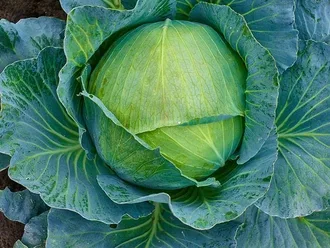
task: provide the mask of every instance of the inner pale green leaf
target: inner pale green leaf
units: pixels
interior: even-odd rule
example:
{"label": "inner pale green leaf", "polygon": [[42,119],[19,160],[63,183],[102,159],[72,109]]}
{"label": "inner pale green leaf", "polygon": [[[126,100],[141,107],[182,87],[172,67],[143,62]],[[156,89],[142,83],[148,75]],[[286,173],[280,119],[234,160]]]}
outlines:
{"label": "inner pale green leaf", "polygon": [[89,86],[89,92],[97,96],[115,115],[125,127],[135,134],[150,131],[167,126],[175,126],[195,119],[222,115],[243,116],[245,103],[244,88],[246,73],[245,67],[238,55],[233,51],[216,31],[206,25],[184,21],[172,21],[168,19],[166,21],[143,25],[126,34],[114,43],[103,57],[93,72]]}
{"label": "inner pale green leaf", "polygon": [[240,142],[243,132],[243,118],[239,116],[227,119],[222,121],[203,124],[168,127],[157,129],[153,131],[140,134],[139,136],[154,148],[159,147],[161,148],[161,152],[164,156],[175,164],[183,173],[183,174],[196,179],[201,179],[210,175],[223,165],[229,157],[236,149]]}

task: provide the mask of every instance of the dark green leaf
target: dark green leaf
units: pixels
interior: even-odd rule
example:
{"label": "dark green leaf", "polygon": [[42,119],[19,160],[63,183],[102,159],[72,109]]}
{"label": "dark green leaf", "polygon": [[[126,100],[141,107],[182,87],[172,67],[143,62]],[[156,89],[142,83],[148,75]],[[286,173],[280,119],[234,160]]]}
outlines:
{"label": "dark green leaf", "polygon": [[15,24],[3,19],[0,22],[0,72],[9,64],[15,61],[35,57],[44,48],[48,46],[62,47],[64,28],[65,23],[59,19],[47,17],[41,17],[39,18],[35,18],[23,19]]}
{"label": "dark green leaf", "polygon": [[132,185],[121,180],[117,177],[102,175],[98,177],[99,184],[102,188],[112,200],[120,204],[127,203],[137,203],[147,201],[151,201],[163,203],[168,203],[174,215],[184,223],[198,229],[208,229],[219,223],[225,222],[234,219],[243,213],[247,207],[254,203],[259,198],[264,195],[268,188],[273,170],[273,164],[276,158],[277,153],[276,149],[277,145],[276,140],[276,135],[273,133],[258,154],[244,165],[237,165],[233,162],[228,164],[224,169],[219,171],[217,178],[222,184],[218,187],[201,187],[203,188],[192,187],[172,192],[163,193],[159,191],[145,189]]}
{"label": "dark green leaf", "polygon": [[0,135],[4,141],[0,145],[0,149],[12,154],[11,165],[9,171],[11,178],[23,185],[33,192],[37,192],[49,206],[76,211],[87,219],[96,219],[108,223],[119,222],[122,215],[128,213],[136,217],[143,216],[152,210],[150,205],[118,206],[108,199],[97,183],[96,176],[100,174],[111,174],[112,172],[106,164],[97,157],[92,160],[88,160],[84,151],[79,145],[77,126],[67,114],[57,97],[56,92],[58,81],[58,72],[66,60],[61,48],[46,48],[39,54],[38,58],[17,62],[7,67],[0,76],[0,85],[3,90],[3,110],[0,117],[5,121],[0,123]]}
{"label": "dark green leaf", "polygon": [[307,40],[311,39],[317,41],[321,41],[330,44],[330,14],[329,16],[330,10],[330,0],[295,0],[296,4],[295,15],[296,26],[299,31],[299,35],[300,39]]}
{"label": "dark green leaf", "polygon": [[[176,18],[177,19],[188,19],[189,17],[190,12],[195,5],[203,1],[195,0],[177,0]],[[212,2],[211,1],[205,1],[202,2]]]}
{"label": "dark green leaf", "polygon": [[48,208],[39,196],[30,192],[26,190],[18,192],[11,192],[7,187],[4,191],[0,190],[0,211],[4,213],[7,218],[13,221],[17,221],[25,224],[32,218],[42,213],[48,209]]}
{"label": "dark green leaf", "polygon": [[109,247],[120,247],[124,248],[139,247],[152,247],[156,248],[167,247],[184,248],[188,247],[194,248],[205,247],[209,248],[228,247],[233,247],[235,242],[233,238],[239,222],[232,222],[220,225],[208,231],[202,231],[196,230],[184,225],[172,215],[167,208],[157,204],[154,213],[149,216],[135,220],[128,218],[124,218],[122,222],[117,225],[119,226],[108,225],[98,222],[87,221],[76,214],[68,211],[58,210],[51,210],[48,218],[49,224],[49,235],[47,241],[47,247],[51,248],[64,247],[94,248]]}
{"label": "dark green leaf", "polygon": [[257,204],[263,211],[272,215],[288,218],[307,215],[327,208],[330,204],[330,91],[330,45],[309,41],[307,43],[301,42],[300,52],[296,64],[285,72],[282,77],[276,123],[279,136],[279,158],[275,166],[275,173],[268,194]]}
{"label": "dark green leaf", "polygon": [[283,219],[276,217],[272,217],[266,214],[257,208],[253,206],[246,211],[244,223],[238,230],[235,238],[237,241],[237,247],[273,247],[308,248],[319,248],[328,247],[330,243],[330,210],[315,213],[305,218]]}
{"label": "dark green leaf", "polygon": [[0,171],[4,170],[5,169],[9,166],[10,160],[10,156],[9,156],[5,154],[0,153]]}
{"label": "dark green leaf", "polygon": [[41,248],[45,247],[46,240],[47,236],[47,221],[48,211],[41,214],[30,219],[30,221],[25,225],[24,229],[24,233],[21,239],[22,243],[28,247],[31,248]]}
{"label": "dark green leaf", "polygon": [[121,0],[122,3],[126,9],[133,9],[136,5],[138,0]]}

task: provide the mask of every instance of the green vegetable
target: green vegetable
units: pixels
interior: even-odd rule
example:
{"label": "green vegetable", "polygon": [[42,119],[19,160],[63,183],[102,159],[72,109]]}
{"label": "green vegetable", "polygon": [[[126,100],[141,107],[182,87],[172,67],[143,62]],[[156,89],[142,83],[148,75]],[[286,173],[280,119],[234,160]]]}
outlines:
{"label": "green vegetable", "polygon": [[[161,154],[172,162],[187,176],[198,179],[208,176],[221,167],[238,146],[243,132],[243,121],[245,101],[244,94],[246,71],[244,65],[239,57],[216,31],[205,25],[184,21],[167,21],[143,25],[129,32],[114,42],[107,52],[97,64],[88,83],[88,91],[100,99],[109,110],[116,116],[123,126],[143,140],[153,148],[159,147]],[[122,163],[113,159],[113,154],[104,154],[103,150],[109,145],[106,138],[101,138],[93,141],[99,153],[109,163]],[[103,132],[112,132],[102,117],[92,128]],[[121,165],[129,167],[130,163]],[[88,114],[85,118],[88,124]]]}
{"label": "green vegetable", "polygon": [[[0,86],[2,104],[0,115],[0,171],[8,167],[10,177],[27,188],[23,193],[0,192],[0,208],[9,218],[27,223],[25,235],[16,247],[242,247],[323,247],[330,243],[329,227],[330,175],[330,66],[329,19],[326,14],[330,4],[326,1],[236,0],[208,1],[142,0],[136,1],[62,0],[61,4],[68,15],[66,23],[53,18],[31,18],[14,24],[4,20],[0,21]],[[31,205],[39,206],[42,211],[31,211]]]}

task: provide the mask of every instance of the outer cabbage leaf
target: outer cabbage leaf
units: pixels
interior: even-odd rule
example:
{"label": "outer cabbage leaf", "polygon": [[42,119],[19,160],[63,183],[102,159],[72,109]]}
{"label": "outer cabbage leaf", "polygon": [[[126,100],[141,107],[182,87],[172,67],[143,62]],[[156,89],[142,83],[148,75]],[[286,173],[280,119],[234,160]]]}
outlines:
{"label": "outer cabbage leaf", "polygon": [[278,73],[273,59],[269,52],[258,43],[253,36],[243,17],[235,12],[229,6],[206,4],[208,3],[200,3],[194,8],[190,14],[190,20],[200,22],[208,25],[212,27],[220,33],[222,33],[233,49],[237,51],[245,63],[248,71],[245,95],[246,99],[245,114],[245,130],[240,151],[240,157],[237,163],[244,163],[253,157],[261,148],[267,139],[274,125],[275,119],[275,111],[277,103],[278,91]]}
{"label": "outer cabbage leaf", "polygon": [[217,226],[211,230],[205,231],[196,230],[184,225],[172,215],[170,211],[165,207],[157,204],[154,213],[149,216],[135,220],[126,217],[118,226],[109,226],[99,222],[87,221],[76,214],[68,211],[58,210],[51,209],[48,219],[49,223],[49,235],[47,241],[47,247],[78,247],[82,248],[105,247],[172,247],[180,248],[189,247],[195,248],[200,247],[233,247],[235,243],[234,239],[235,231],[240,223],[235,221]]}
{"label": "outer cabbage leaf", "polygon": [[157,0],[153,1],[145,0],[139,0],[136,7],[132,10],[119,11],[107,8],[96,6],[84,6],[73,9],[68,16],[65,37],[64,48],[67,59],[67,63],[60,73],[60,83],[58,89],[58,94],[61,101],[69,113],[79,126],[79,136],[83,148],[91,153],[94,153],[93,145],[87,132],[85,126],[82,116],[82,98],[76,95],[82,91],[77,79],[80,75],[82,68],[91,60],[93,56],[102,56],[101,44],[107,49],[112,40],[119,33],[131,28],[145,23],[158,21],[173,15],[175,6],[175,0]]}
{"label": "outer cabbage leaf", "polygon": [[9,156],[5,154],[0,153],[0,171],[4,170],[5,169],[9,166],[10,160],[10,156]]}
{"label": "outer cabbage leaf", "polygon": [[42,213],[48,209],[47,205],[43,202],[37,194],[34,194],[26,190],[18,192],[11,192],[7,187],[4,191],[0,190],[0,211],[4,213],[7,218],[13,221],[17,221],[21,223],[26,224],[31,218],[36,216]]}
{"label": "outer cabbage leaf", "polygon": [[290,218],[308,215],[315,211],[325,210],[330,204],[330,91],[329,77],[330,73],[330,45],[309,41],[300,43],[300,52],[296,64],[285,72],[282,77],[276,123],[279,135],[279,157],[276,163],[274,176],[269,190],[265,197],[258,202],[258,206],[266,213],[286,218]]}
{"label": "outer cabbage leaf", "polygon": [[298,33],[294,26],[294,0],[275,0],[271,1],[267,0],[205,0],[178,0],[178,4],[177,8],[178,18],[187,18],[192,8],[199,2],[206,2],[229,6],[236,12],[242,15],[246,21],[255,38],[259,41],[261,45],[267,48],[275,59],[280,71],[283,71],[292,65],[295,61],[297,57],[298,44]]}
{"label": "outer cabbage leaf", "polygon": [[29,248],[44,248],[45,246],[47,235],[47,231],[48,223],[47,221],[48,211],[41,214],[30,219],[30,221],[26,224],[24,228],[24,232],[20,242],[16,242],[15,244],[17,247],[20,243]]}
{"label": "outer cabbage leaf", "polygon": [[253,206],[246,210],[244,223],[238,230],[235,238],[237,241],[237,247],[280,247],[303,248],[328,247],[330,243],[330,210],[314,213],[307,217],[291,219],[282,219],[278,217],[272,217],[266,214],[257,208]]}
{"label": "outer cabbage leaf", "polygon": [[124,7],[126,9],[132,9],[135,7],[137,0],[87,0],[60,0],[61,5],[63,9],[66,13],[69,13],[72,9],[76,7],[88,5],[91,6],[97,6],[104,7],[108,8],[121,9]]}
{"label": "outer cabbage leaf", "polygon": [[330,45],[330,14],[329,16],[330,10],[330,2],[326,0],[296,0],[295,17],[296,26],[299,31],[299,35],[300,39],[307,40],[311,39],[317,41],[324,42]]}
{"label": "outer cabbage leaf", "polygon": [[47,48],[41,51],[37,58],[17,62],[7,67],[0,76],[0,85],[3,90],[3,109],[0,116],[4,120],[0,124],[0,135],[5,142],[0,144],[0,148],[12,156],[9,172],[11,178],[28,188],[30,191],[38,193],[49,206],[73,210],[88,219],[96,219],[108,223],[118,223],[124,214],[128,213],[135,217],[143,216],[153,210],[148,204],[132,206],[118,206],[111,201],[98,186],[96,179],[96,175],[114,173],[97,157],[93,160],[88,160],[78,141],[77,127],[73,121],[67,114],[57,97],[56,92],[58,81],[58,72],[66,60],[61,48]]}
{"label": "outer cabbage leaf", "polygon": [[0,72],[9,64],[15,61],[35,57],[44,48],[48,46],[62,47],[63,38],[65,23],[61,20],[55,18],[45,17],[41,17],[37,18],[30,18],[21,20],[15,24],[3,19],[0,22]]}
{"label": "outer cabbage leaf", "polygon": [[[21,20],[15,24],[3,19],[0,22],[0,73],[4,68],[4,67],[15,61],[24,59],[34,57],[44,48],[48,46],[62,47],[65,23],[59,19],[47,17],[41,17],[37,18],[30,18]],[[9,166],[10,156],[0,153],[0,171],[7,168]],[[0,95],[2,91],[0,87]],[[0,106],[1,104],[1,98],[0,100]]]}
{"label": "outer cabbage leaf", "polygon": [[19,222],[25,224],[23,236],[21,242],[20,240],[15,243],[14,248],[24,247],[33,248],[40,248],[45,247],[45,243],[47,236],[47,216],[49,208],[37,194],[32,193],[28,190],[24,190],[19,192],[11,192],[7,187],[4,191],[0,190],[0,210],[10,220]]}
{"label": "outer cabbage leaf", "polygon": [[29,247],[25,245],[22,241],[18,240],[17,240],[14,245],[13,248],[29,248]]}
{"label": "outer cabbage leaf", "polygon": [[151,201],[163,203],[168,203],[170,208],[174,215],[184,223],[197,229],[210,229],[216,224],[233,220],[243,213],[247,207],[254,203],[257,199],[263,196],[269,187],[271,176],[273,172],[273,165],[276,159],[277,151],[276,152],[277,144],[274,131],[263,147],[255,157],[243,165],[237,165],[231,161],[224,169],[219,171],[216,177],[221,183],[221,187],[192,187],[176,191],[164,193],[160,191],[144,189],[121,180],[113,176],[102,175],[98,177],[98,182],[102,188],[113,201],[121,204],[128,203],[133,204],[146,201]]}

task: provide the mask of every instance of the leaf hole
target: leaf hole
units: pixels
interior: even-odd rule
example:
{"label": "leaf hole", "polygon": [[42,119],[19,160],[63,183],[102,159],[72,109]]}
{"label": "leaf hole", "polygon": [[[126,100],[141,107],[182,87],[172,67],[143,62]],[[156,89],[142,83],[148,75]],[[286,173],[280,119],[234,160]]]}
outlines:
{"label": "leaf hole", "polygon": [[116,224],[110,224],[109,226],[111,227],[109,228],[116,229],[118,225]]}

